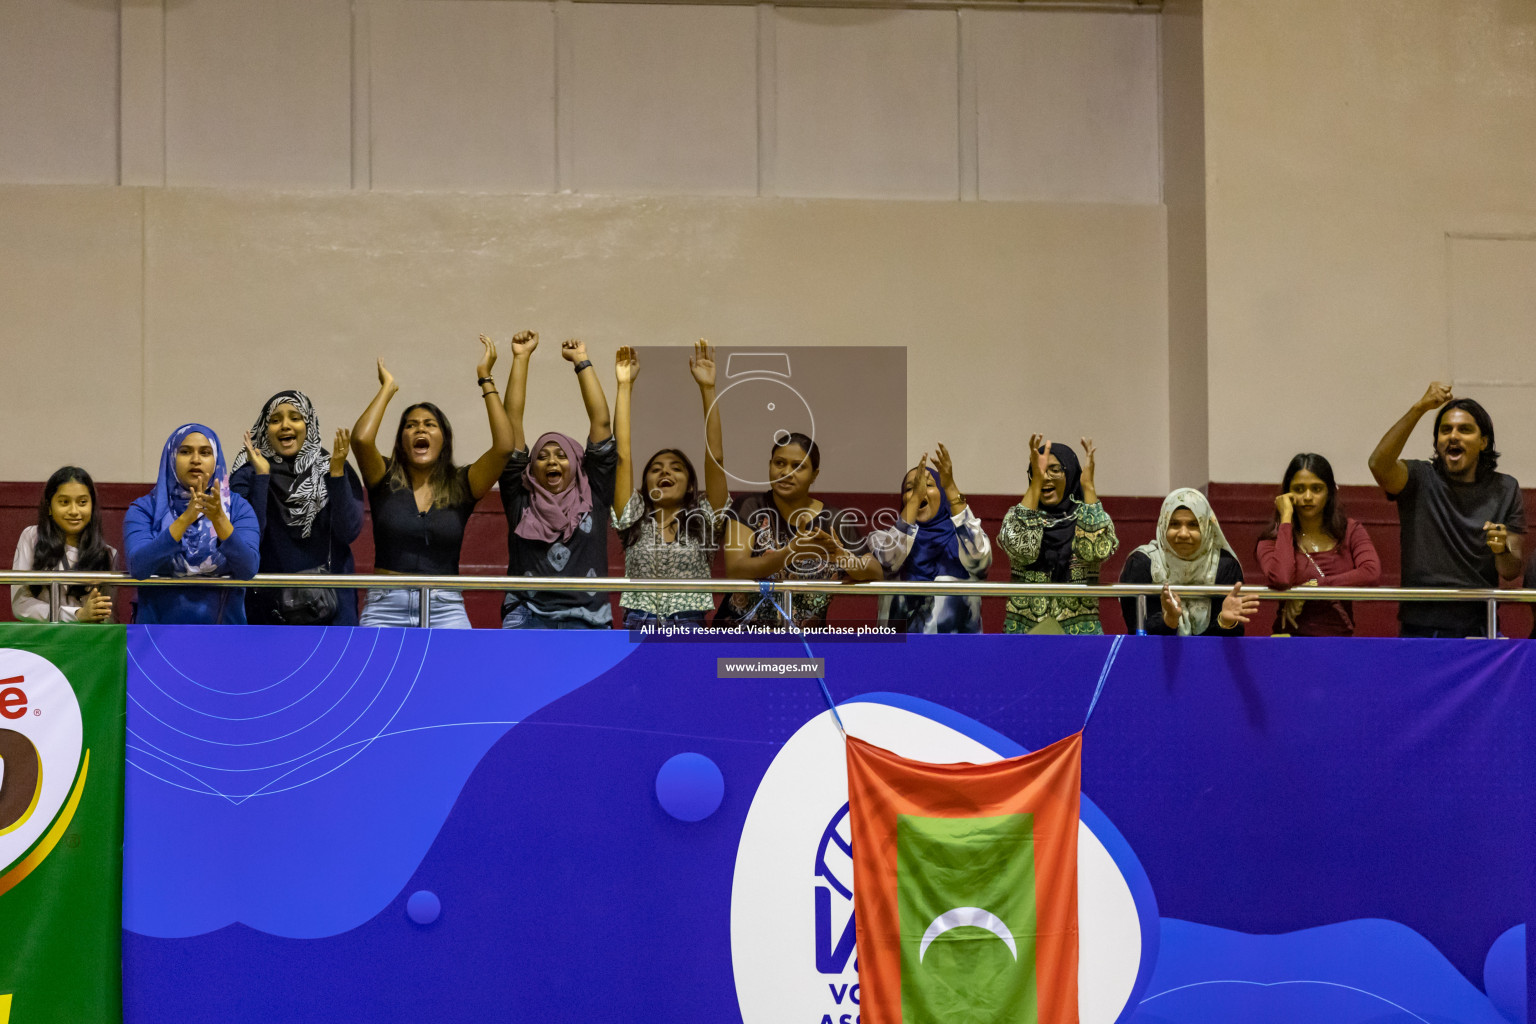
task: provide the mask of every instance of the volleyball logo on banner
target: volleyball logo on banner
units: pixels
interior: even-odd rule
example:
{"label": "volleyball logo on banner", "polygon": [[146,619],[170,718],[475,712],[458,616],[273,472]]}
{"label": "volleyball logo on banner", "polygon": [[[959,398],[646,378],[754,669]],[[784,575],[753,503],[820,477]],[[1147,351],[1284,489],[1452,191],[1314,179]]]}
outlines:
{"label": "volleyball logo on banner", "polygon": [[54,664],[33,652],[0,648],[0,893],[13,887],[44,859],[40,855],[16,872],[11,871],[60,816],[74,789],[83,751],[83,729],[80,705],[67,678]]}
{"label": "volleyball logo on banner", "polygon": [[[738,847],[731,897],[731,952],[738,1004],[744,1024],[859,1024],[861,1000],[855,939],[846,760],[843,740],[826,711],[802,726],[776,754],[752,799]],[[1084,798],[1078,846],[1080,960],[1079,1007],[1082,1024],[1114,1024],[1131,1016],[1157,955],[1158,913],[1144,871],[1116,829]],[[838,706],[849,734],[933,763],[986,762],[1023,752],[993,749],[1002,739],[989,731],[945,708],[890,694],[869,696]]]}

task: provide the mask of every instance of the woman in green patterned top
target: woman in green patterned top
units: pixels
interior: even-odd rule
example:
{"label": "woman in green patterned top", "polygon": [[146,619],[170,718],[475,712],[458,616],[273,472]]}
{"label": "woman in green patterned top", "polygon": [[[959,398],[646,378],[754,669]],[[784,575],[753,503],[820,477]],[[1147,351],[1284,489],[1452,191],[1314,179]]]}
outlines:
{"label": "woman in green patterned top", "polygon": [[[1020,502],[1006,513],[998,538],[999,545],[1010,558],[1013,582],[1097,584],[1100,567],[1119,547],[1113,524],[1097,497],[1094,478],[1095,448],[1090,438],[1082,438],[1088,464],[1082,468],[1070,446],[1053,444],[1037,433],[1031,437],[1030,485]],[[1068,634],[1103,634],[1096,597],[1027,597],[1010,597],[1005,614],[1005,633],[1033,632],[1050,618]]]}

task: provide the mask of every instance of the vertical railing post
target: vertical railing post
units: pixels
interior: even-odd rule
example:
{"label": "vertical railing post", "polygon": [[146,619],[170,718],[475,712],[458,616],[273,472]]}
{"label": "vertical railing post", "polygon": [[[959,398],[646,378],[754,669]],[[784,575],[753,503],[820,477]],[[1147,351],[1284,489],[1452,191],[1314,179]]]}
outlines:
{"label": "vertical railing post", "polygon": [[1489,598],[1487,602],[1486,617],[1486,633],[1488,639],[1498,638],[1498,604],[1496,598]]}
{"label": "vertical railing post", "polygon": [[62,585],[59,581],[55,580],[49,583],[49,623],[57,623],[61,621],[62,601]]}
{"label": "vertical railing post", "polygon": [[1135,631],[1136,635],[1146,635],[1147,594],[1136,594],[1136,614]]}
{"label": "vertical railing post", "polygon": [[428,628],[430,624],[430,595],[431,591],[429,586],[424,585],[419,588],[419,600],[420,604],[417,625],[421,628]]}
{"label": "vertical railing post", "polygon": [[793,630],[795,625],[793,614],[793,606],[794,596],[792,592],[786,591],[783,593],[784,599],[784,607],[788,620],[785,624],[787,628]]}

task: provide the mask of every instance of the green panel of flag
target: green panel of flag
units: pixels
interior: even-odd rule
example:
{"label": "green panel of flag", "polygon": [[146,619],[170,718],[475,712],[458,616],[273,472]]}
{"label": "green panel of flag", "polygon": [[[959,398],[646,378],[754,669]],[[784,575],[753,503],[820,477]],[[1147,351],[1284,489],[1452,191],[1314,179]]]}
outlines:
{"label": "green panel of flag", "polygon": [[1038,1021],[1036,958],[1036,885],[1032,814],[1015,814],[991,817],[930,817],[900,814],[897,818],[897,898],[901,937],[901,999],[903,1024],[1026,1024]]}

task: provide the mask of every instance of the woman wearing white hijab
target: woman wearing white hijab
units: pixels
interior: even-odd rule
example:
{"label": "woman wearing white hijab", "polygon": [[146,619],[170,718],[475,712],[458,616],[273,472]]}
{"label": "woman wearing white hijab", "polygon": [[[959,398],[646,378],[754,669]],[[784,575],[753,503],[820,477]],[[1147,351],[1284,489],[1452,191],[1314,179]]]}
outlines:
{"label": "woman wearing white hijab", "polygon": [[[1258,599],[1241,594],[1243,571],[1235,553],[1229,545],[1205,496],[1197,490],[1181,487],[1163,501],[1154,540],[1135,549],[1122,568],[1120,583],[1162,583],[1161,615],[1148,614],[1145,624],[1146,633],[1155,634],[1243,636],[1243,627],[1258,610]],[[1213,614],[1211,598],[1179,598],[1171,586],[1230,585],[1233,589],[1223,598],[1220,611]],[[1128,628],[1134,631],[1136,619],[1136,598],[1124,598],[1121,602]]]}

